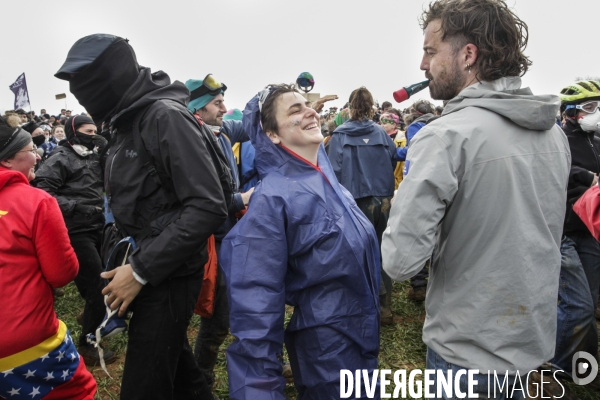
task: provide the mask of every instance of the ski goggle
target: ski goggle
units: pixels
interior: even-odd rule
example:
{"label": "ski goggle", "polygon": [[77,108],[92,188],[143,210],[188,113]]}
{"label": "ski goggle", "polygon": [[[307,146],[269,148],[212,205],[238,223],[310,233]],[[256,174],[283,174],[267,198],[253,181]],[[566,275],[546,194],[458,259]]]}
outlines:
{"label": "ski goggle", "polygon": [[[381,123],[393,123],[398,125],[400,121],[399,122],[399,118],[397,115],[388,113],[383,113],[380,118]],[[385,121],[387,122],[382,122]]]}
{"label": "ski goggle", "polygon": [[262,112],[262,109],[265,102],[271,91],[272,86],[268,85],[262,90],[258,93],[258,99],[259,111]]}
{"label": "ski goggle", "polygon": [[215,96],[222,93],[227,89],[226,85],[219,82],[209,73],[204,79],[202,85],[191,92],[190,101],[194,100],[207,94],[210,94],[211,96]]}
{"label": "ski goggle", "polygon": [[593,113],[598,109],[600,109],[600,101],[591,101],[582,104],[574,105],[569,105],[565,108],[568,109],[574,108],[580,110],[581,110],[587,113]]}

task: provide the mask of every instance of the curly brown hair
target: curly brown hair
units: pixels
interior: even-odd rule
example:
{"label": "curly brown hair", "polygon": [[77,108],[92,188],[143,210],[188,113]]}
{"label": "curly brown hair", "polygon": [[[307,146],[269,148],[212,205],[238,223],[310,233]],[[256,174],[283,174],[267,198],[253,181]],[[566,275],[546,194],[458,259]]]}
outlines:
{"label": "curly brown hair", "polygon": [[352,92],[350,96],[350,108],[351,120],[371,119],[374,114],[374,101],[372,96],[370,92],[364,87],[360,87]]}
{"label": "curly brown hair", "polygon": [[421,115],[429,114],[429,113],[433,114],[435,109],[434,110],[434,105],[428,101],[423,99],[415,101],[411,107],[414,111],[413,113],[415,113]]}
{"label": "curly brown hair", "polygon": [[478,80],[490,81],[509,76],[524,76],[532,62],[523,52],[528,42],[528,26],[507,5],[504,0],[438,0],[429,4],[429,9],[424,11],[420,19],[420,24],[423,31],[432,20],[441,19],[442,40],[451,42],[453,48],[456,53],[468,43],[474,44],[478,50],[478,56],[476,62]]}

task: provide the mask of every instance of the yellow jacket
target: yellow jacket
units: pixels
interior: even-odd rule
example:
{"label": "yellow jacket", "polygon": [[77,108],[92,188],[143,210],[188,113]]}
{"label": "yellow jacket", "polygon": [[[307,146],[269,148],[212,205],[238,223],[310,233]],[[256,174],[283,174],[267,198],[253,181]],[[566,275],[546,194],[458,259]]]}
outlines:
{"label": "yellow jacket", "polygon": [[[403,161],[397,163],[394,173],[395,179],[395,187],[398,188],[398,186],[403,179],[403,170],[405,162]],[[394,141],[397,147],[402,147],[406,146],[406,141],[405,132],[399,130]]]}

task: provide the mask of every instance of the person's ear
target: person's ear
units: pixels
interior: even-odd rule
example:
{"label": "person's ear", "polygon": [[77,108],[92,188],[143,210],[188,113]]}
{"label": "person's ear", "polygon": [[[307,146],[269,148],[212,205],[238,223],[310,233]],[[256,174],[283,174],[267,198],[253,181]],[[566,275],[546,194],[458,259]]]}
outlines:
{"label": "person's ear", "polygon": [[0,165],[1,165],[6,168],[9,169],[11,168],[11,164],[9,160],[2,160],[4,161],[0,161]]}
{"label": "person's ear", "polygon": [[267,131],[266,133],[267,135],[274,144],[277,145],[281,143],[281,141],[278,135],[275,133],[271,131]]}
{"label": "person's ear", "polygon": [[477,46],[471,43],[468,43],[464,48],[464,64],[470,65],[472,67],[474,66],[477,60],[478,56],[478,50]]}

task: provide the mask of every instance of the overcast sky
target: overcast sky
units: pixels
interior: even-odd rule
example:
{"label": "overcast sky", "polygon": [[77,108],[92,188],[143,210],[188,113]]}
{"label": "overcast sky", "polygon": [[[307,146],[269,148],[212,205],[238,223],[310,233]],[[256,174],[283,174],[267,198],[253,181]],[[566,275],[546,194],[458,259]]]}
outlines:
{"label": "overcast sky", "polygon": [[[32,108],[37,113],[42,108],[55,115],[65,106],[65,100],[55,101],[55,94],[67,93],[67,106],[77,112],[84,111],[70,93],[67,83],[52,77],[64,61],[72,44],[81,37],[95,33],[109,33],[129,39],[141,65],[167,72],[173,80],[201,79],[209,72],[229,87],[225,96],[227,108],[243,108],[248,100],[268,83],[293,82],[303,70],[312,73],[316,80],[315,93],[336,94],[341,98],[330,105],[342,106],[353,89],[365,85],[379,102],[392,101],[393,90],[425,79],[420,67],[423,36],[417,20],[428,1],[416,0],[308,0],[298,1],[276,0],[180,0],[158,1],[103,0],[55,1],[28,0],[27,2],[5,2],[2,6],[3,20],[0,29],[3,44],[0,79],[0,112],[13,108],[14,96],[8,87],[25,71]],[[509,4],[529,26],[530,39],[526,53],[534,63],[522,81],[536,93],[556,93],[579,76],[600,76],[600,54],[598,47],[597,17],[600,13],[600,0],[567,1],[509,0]],[[430,98],[426,90],[413,98]]]}

